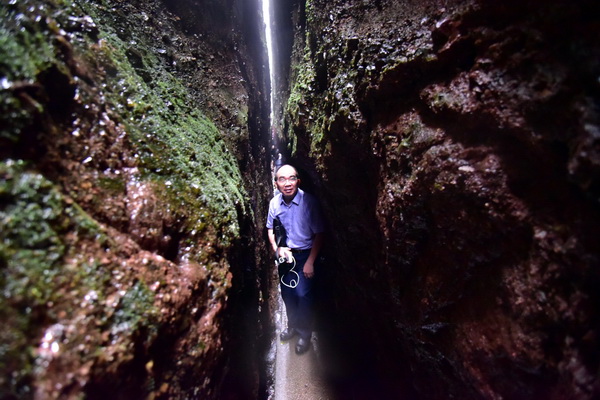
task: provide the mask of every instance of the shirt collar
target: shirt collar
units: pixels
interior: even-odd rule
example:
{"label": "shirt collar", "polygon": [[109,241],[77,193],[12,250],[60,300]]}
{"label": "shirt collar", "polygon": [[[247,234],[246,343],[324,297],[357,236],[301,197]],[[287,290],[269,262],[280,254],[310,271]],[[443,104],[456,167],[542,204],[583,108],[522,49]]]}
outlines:
{"label": "shirt collar", "polygon": [[[294,205],[299,205],[304,195],[304,191],[303,190],[299,188],[294,198],[293,198],[291,203],[296,204]],[[281,198],[280,203],[281,204],[286,204],[282,194],[280,193]]]}

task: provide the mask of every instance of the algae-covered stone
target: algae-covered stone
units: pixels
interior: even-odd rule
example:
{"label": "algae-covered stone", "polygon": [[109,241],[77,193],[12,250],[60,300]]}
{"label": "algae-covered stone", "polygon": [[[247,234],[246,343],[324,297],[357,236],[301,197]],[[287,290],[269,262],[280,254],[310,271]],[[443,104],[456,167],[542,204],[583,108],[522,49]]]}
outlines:
{"label": "algae-covered stone", "polygon": [[[230,44],[242,35],[200,35],[186,30],[163,2],[12,0],[0,4],[0,288],[0,316],[5,323],[0,328],[0,397],[77,398],[118,394],[150,399],[165,381],[171,398],[183,398],[195,392],[215,396],[230,368],[216,369],[242,358],[233,354],[232,315],[238,308],[228,306],[234,280],[248,286],[235,288],[236,293],[256,291],[255,282],[242,283],[248,266],[238,260],[253,260],[253,250],[248,245],[257,235],[247,188],[239,162],[263,172],[253,158],[264,145],[247,143],[251,124],[259,132],[258,104],[251,104],[246,89],[257,82],[252,59]],[[202,352],[191,354],[197,343],[202,343]],[[214,78],[220,88],[203,84]],[[190,372],[199,379],[187,379]],[[220,4],[213,12],[222,13]],[[244,241],[244,248],[234,247]]]}

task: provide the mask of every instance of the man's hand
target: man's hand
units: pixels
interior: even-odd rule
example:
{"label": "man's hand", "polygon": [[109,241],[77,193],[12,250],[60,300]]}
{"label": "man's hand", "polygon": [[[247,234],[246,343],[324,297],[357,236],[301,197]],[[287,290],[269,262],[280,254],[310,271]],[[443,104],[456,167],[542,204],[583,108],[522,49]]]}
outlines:
{"label": "man's hand", "polygon": [[314,263],[309,260],[308,259],[304,265],[303,271],[306,278],[312,278],[314,275]]}
{"label": "man's hand", "polygon": [[292,258],[292,253],[290,248],[288,247],[279,247],[277,250],[277,255],[276,253],[277,258],[281,258],[282,257],[286,259],[287,260],[291,260]]}

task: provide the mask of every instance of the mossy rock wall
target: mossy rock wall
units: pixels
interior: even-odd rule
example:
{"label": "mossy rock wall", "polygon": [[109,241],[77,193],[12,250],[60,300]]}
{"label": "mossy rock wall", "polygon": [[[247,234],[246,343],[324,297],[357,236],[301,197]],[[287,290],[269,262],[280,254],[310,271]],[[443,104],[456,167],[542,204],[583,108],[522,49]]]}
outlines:
{"label": "mossy rock wall", "polygon": [[0,398],[249,398],[257,396],[259,381],[256,365],[260,352],[266,293],[262,268],[265,249],[261,235],[269,187],[268,162],[264,148],[268,140],[265,53],[260,33],[260,8],[252,1],[209,2],[205,7],[197,2],[18,0],[0,4],[0,260],[2,297],[0,301]]}
{"label": "mossy rock wall", "polygon": [[288,158],[303,170],[323,203],[331,227],[325,296],[321,303],[322,317],[322,348],[333,352],[331,371],[348,398],[497,399],[591,399],[600,397],[598,375],[600,254],[599,105],[600,47],[597,42],[599,6],[594,1],[359,1],[284,1],[289,23],[295,27],[293,44],[284,28],[279,47],[293,52],[288,95],[279,106],[283,112],[281,140]]}

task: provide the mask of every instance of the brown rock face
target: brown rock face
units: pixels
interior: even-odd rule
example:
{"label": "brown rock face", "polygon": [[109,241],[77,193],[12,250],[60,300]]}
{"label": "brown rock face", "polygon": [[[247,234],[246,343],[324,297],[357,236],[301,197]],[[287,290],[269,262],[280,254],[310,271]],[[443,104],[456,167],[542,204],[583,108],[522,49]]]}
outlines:
{"label": "brown rock face", "polygon": [[279,48],[293,48],[280,141],[287,144],[287,156],[306,172],[325,207],[331,229],[321,303],[323,347],[332,354],[331,374],[340,380],[340,388],[356,398],[589,399],[600,397],[598,286],[600,282],[599,146],[600,52],[597,2],[473,1],[316,1],[279,4],[281,15],[291,15],[288,22],[294,26],[294,40],[279,42]]}
{"label": "brown rock face", "polygon": [[241,399],[256,398],[259,392],[263,334],[268,336],[268,273],[264,241],[260,238],[270,189],[269,163],[264,149],[269,139],[266,54],[260,34],[261,20],[256,1],[79,1],[27,0],[1,2],[0,7],[0,288],[0,399],[43,399]]}

